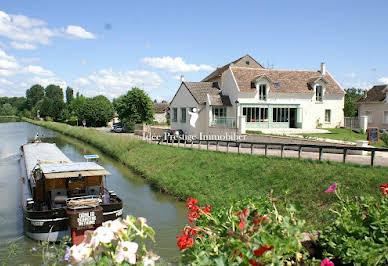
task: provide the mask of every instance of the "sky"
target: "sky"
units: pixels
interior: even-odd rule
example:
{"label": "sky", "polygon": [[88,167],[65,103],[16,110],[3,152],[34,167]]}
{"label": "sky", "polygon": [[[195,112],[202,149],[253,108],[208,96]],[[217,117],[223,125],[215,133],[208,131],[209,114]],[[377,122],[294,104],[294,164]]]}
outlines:
{"label": "sky", "polygon": [[388,84],[388,1],[329,0],[323,1],[274,0],[270,1],[204,1],[200,0],[192,1],[126,1],[122,0],[110,1],[80,1],[2,0],[0,7],[0,96],[25,96],[25,90],[34,84],[58,84],[64,89],[68,86],[86,96],[104,95],[111,99],[116,98],[135,86],[146,90],[152,99],[170,101],[180,85],[180,76],[184,75],[186,81],[200,81],[218,66],[226,64],[248,53],[264,66],[276,69],[303,70],[318,70],[321,62],[326,62],[327,69],[344,88],[353,87],[368,89],[375,84]]}

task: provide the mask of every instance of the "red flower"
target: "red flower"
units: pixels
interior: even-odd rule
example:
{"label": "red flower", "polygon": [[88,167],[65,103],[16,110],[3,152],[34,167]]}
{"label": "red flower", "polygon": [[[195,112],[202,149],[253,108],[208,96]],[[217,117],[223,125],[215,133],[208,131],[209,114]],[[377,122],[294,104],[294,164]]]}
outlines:
{"label": "red flower", "polygon": [[265,217],[267,216],[261,216],[263,217],[258,216],[256,217],[255,217],[253,221],[256,226],[258,223],[264,222],[267,218]]}
{"label": "red flower", "polygon": [[211,210],[211,206],[207,205],[207,206],[202,208],[202,211],[205,213],[209,214]]}
{"label": "red flower", "polygon": [[252,259],[249,259],[249,263],[254,266],[258,266],[258,263]]}
{"label": "red flower", "polygon": [[190,247],[193,246],[194,242],[194,241],[193,237],[197,235],[197,233],[198,227],[185,227],[183,231],[182,230],[183,234],[182,235],[177,237],[177,246],[182,250]]}
{"label": "red flower", "polygon": [[194,206],[198,203],[198,200],[194,198],[195,199],[189,198],[187,200],[187,208],[191,209]]}
{"label": "red flower", "polygon": [[181,250],[191,247],[193,244],[194,243],[193,238],[190,237],[184,234],[182,235],[177,237],[177,245],[180,249]]}
{"label": "red flower", "polygon": [[260,248],[253,251],[254,255],[257,256],[261,256],[267,251],[269,251],[273,249],[274,247],[272,246],[268,247],[266,243],[265,245],[260,247]]}
{"label": "red flower", "polygon": [[195,204],[192,209],[189,210],[188,215],[189,222],[191,223],[197,219],[200,215],[198,207]]}
{"label": "red flower", "polygon": [[241,219],[239,225],[240,230],[243,230],[245,227],[245,225],[243,221]]}
{"label": "red flower", "polygon": [[385,185],[380,185],[379,187],[382,191],[383,196],[386,197],[388,194],[388,183]]}

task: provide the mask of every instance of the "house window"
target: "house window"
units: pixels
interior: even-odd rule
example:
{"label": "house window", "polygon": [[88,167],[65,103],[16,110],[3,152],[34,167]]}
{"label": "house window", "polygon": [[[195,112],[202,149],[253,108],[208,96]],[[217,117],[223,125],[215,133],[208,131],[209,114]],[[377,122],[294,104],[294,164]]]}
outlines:
{"label": "house window", "polygon": [[368,118],[368,123],[373,123],[373,120],[372,111],[365,111],[365,114]]}
{"label": "house window", "polygon": [[316,101],[318,102],[322,102],[323,94],[323,87],[321,85],[317,85],[316,88]]}
{"label": "house window", "polygon": [[268,121],[268,108],[254,107],[243,107],[243,114],[246,118],[246,122],[263,122]]}
{"label": "house window", "polygon": [[384,111],[384,124],[388,124],[388,111]]}
{"label": "house window", "polygon": [[326,123],[330,123],[331,121],[331,110],[327,109],[325,111],[325,121]]}
{"label": "house window", "polygon": [[246,65],[249,65],[251,63],[248,61],[246,61]]}
{"label": "house window", "polygon": [[266,93],[266,88],[267,88],[266,84],[260,84],[259,89],[259,100],[263,100],[265,101],[267,97],[265,96],[267,96]]}
{"label": "house window", "polygon": [[226,107],[213,107],[213,119],[222,118],[226,118]]}
{"label": "house window", "polygon": [[251,89],[255,89],[256,88],[256,84],[253,82],[251,82]]}
{"label": "house window", "polygon": [[177,122],[177,108],[173,108],[173,113],[172,122]]}
{"label": "house window", "polygon": [[185,123],[186,121],[186,108],[181,108],[181,121],[179,122]]}
{"label": "house window", "polygon": [[289,120],[289,109],[287,108],[273,108],[273,122],[288,122]]}

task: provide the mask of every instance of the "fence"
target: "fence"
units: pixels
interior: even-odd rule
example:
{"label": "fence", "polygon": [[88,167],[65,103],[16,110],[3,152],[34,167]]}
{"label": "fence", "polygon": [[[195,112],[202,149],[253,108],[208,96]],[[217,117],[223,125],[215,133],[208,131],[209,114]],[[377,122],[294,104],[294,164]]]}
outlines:
{"label": "fence", "polygon": [[358,117],[345,117],[344,120],[344,127],[348,129],[360,129],[360,122]]}
{"label": "fence", "polygon": [[[269,147],[270,149],[276,148],[280,149],[280,157],[284,158],[284,153],[285,149],[296,149],[298,152],[298,159],[301,159],[303,148],[308,148],[316,150],[319,154],[319,161],[322,161],[324,150],[342,150],[341,154],[343,154],[343,163],[345,163],[348,155],[349,151],[366,151],[371,153],[370,165],[374,166],[376,152],[388,152],[387,148],[362,147],[348,146],[330,145],[308,144],[282,143],[254,142],[242,142],[222,140],[198,140],[188,141],[187,139],[183,139],[183,144],[179,140],[176,145],[179,146],[194,148],[194,145],[198,145],[199,150],[201,148],[201,144],[206,144],[206,149],[209,150],[209,145],[216,145],[216,151],[220,151],[219,150],[220,143],[226,146],[226,152],[229,152],[229,147],[237,147],[237,152],[240,153],[240,149],[244,146],[250,148],[250,154],[253,155],[254,153],[254,149],[259,146],[264,147],[265,152],[264,155],[267,156]],[[163,140],[162,138],[157,141],[159,145]],[[170,145],[174,146],[175,141],[172,141]],[[169,143],[167,141],[167,146]]]}
{"label": "fence", "polygon": [[236,128],[236,120],[235,118],[219,117],[218,118],[214,118],[210,123],[210,126],[221,127]]}

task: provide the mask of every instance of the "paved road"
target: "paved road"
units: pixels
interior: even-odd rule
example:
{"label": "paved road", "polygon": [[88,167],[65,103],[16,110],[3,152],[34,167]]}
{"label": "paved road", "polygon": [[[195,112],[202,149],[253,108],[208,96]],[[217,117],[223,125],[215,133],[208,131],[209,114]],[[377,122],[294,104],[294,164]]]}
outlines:
{"label": "paved road", "polygon": [[[177,147],[182,147],[199,149],[206,150],[217,151],[217,145],[194,144],[193,145],[189,144],[184,145],[184,143],[171,143],[161,142],[161,145],[167,145]],[[346,162],[351,163],[355,163],[365,165],[370,165],[371,162],[371,158],[370,154],[366,155],[352,155],[348,154],[346,158]],[[230,146],[228,149],[226,146],[218,145],[218,151],[223,152],[243,153],[248,154],[252,153],[250,147],[241,147],[239,148]],[[374,165],[379,166],[388,166],[388,153],[376,152],[375,160],[374,161]],[[343,154],[333,153],[323,153],[322,160],[326,160],[339,162],[343,162]],[[302,151],[301,158],[308,159],[319,160],[319,153],[312,151]],[[298,151],[290,150],[284,150],[284,157],[298,158]],[[268,149],[267,154],[269,156],[276,156],[280,157],[281,153],[280,149]],[[257,155],[265,155],[265,148],[255,147],[252,154]],[[126,135],[130,137],[134,137],[139,139],[143,139],[143,136],[138,136],[133,134],[124,133],[119,134],[122,135]],[[157,144],[157,141],[146,140],[150,143]],[[104,128],[100,128],[100,130],[109,131]]]}
{"label": "paved road", "polygon": [[[347,155],[346,162],[361,164],[366,165],[370,165],[371,161],[371,155]],[[240,147],[240,150],[236,147],[228,147],[219,145],[218,147],[218,151],[223,152],[227,152],[242,153],[251,154],[251,150],[250,147]],[[323,153],[322,160],[327,160],[332,161],[343,162],[343,154],[331,153]],[[215,145],[209,145],[208,148],[206,144],[192,144],[186,144],[186,148],[191,148],[216,151],[218,146]],[[373,164],[380,166],[388,166],[388,158],[380,155],[377,153]],[[319,153],[310,151],[302,151],[301,158],[308,159],[319,160]],[[298,158],[298,151],[290,150],[284,150],[284,157]],[[272,156],[276,156],[280,157],[281,153],[280,149],[268,149],[267,155]],[[265,155],[265,149],[263,148],[255,147],[252,154],[256,155]],[[167,145],[177,147],[179,143],[169,143],[163,142],[162,145]],[[185,147],[184,143],[180,143],[179,147]]]}

